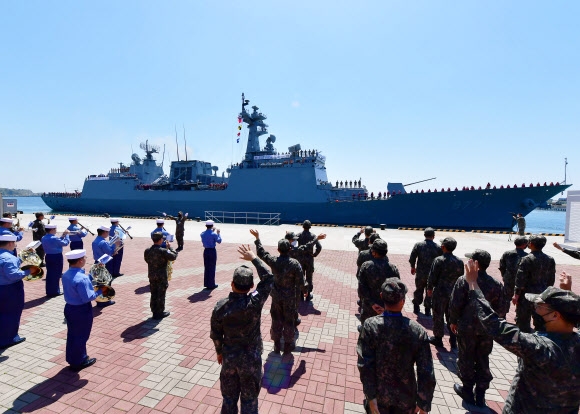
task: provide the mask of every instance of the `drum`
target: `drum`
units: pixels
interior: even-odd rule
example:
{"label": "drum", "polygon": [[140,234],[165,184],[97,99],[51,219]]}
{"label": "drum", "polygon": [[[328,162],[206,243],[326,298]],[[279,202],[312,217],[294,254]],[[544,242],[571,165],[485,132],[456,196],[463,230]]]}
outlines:
{"label": "drum", "polygon": [[20,267],[21,270],[30,270],[30,275],[26,276],[23,280],[30,281],[36,281],[42,279],[44,274],[44,270],[39,266],[42,262],[41,258],[37,254],[34,250],[28,249],[23,250],[19,253],[19,257],[22,261]]}

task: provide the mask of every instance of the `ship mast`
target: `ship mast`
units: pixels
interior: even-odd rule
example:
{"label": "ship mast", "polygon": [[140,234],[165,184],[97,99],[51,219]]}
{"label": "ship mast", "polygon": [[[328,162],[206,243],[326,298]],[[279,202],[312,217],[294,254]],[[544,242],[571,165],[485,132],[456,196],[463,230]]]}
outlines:
{"label": "ship mast", "polygon": [[258,111],[258,106],[252,106],[253,111],[251,114],[246,111],[245,107],[249,104],[249,100],[246,100],[244,94],[242,94],[242,111],[239,115],[243,122],[247,124],[249,129],[247,147],[245,156],[245,160],[249,161],[253,159],[253,154],[260,152],[260,148],[259,137],[264,134],[268,133],[267,126],[263,121],[268,118],[263,114]]}

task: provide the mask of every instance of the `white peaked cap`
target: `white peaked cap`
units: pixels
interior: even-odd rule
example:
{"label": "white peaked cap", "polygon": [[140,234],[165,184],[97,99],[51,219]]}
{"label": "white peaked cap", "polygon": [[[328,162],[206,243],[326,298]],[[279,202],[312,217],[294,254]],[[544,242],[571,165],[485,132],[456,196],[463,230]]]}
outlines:
{"label": "white peaked cap", "polygon": [[6,242],[17,241],[17,236],[13,235],[0,235],[0,242]]}
{"label": "white peaked cap", "polygon": [[0,219],[0,222],[9,223],[13,224],[13,219],[11,218],[4,218],[4,217]]}
{"label": "white peaked cap", "polygon": [[212,226],[214,225],[214,221],[212,220],[207,220],[205,224],[207,226]]}
{"label": "white peaked cap", "polygon": [[45,228],[48,229],[56,229],[57,227],[57,225],[55,224],[49,224],[45,225]]}
{"label": "white peaked cap", "polygon": [[162,219],[157,219],[156,222],[158,224],[163,224],[166,222]]}
{"label": "white peaked cap", "polygon": [[97,229],[99,230],[108,232],[110,231],[110,227],[102,226],[101,226]]}
{"label": "white peaked cap", "polygon": [[110,222],[112,223],[119,222],[119,218],[110,218]]}
{"label": "white peaked cap", "polygon": [[72,216],[68,217],[68,219],[69,221],[78,220],[77,216]]}
{"label": "white peaked cap", "polygon": [[69,260],[81,258],[86,256],[86,250],[82,249],[76,249],[69,252],[65,253],[65,257]]}

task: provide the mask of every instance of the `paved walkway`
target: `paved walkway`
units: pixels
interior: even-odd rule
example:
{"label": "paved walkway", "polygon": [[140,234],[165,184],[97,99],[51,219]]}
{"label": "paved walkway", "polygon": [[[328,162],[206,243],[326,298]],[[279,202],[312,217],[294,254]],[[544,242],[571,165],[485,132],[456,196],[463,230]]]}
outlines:
{"label": "paved walkway", "polygon": [[[98,358],[95,365],[78,373],[69,372],[65,359],[66,326],[63,320],[64,301],[62,297],[47,300],[44,296],[44,281],[25,282],[26,303],[19,333],[27,337],[25,343],[0,352],[0,407],[9,412],[55,412],[63,414],[86,411],[93,413],[214,413],[220,410],[219,367],[209,335],[209,317],[217,300],[228,295],[233,269],[241,263],[235,250],[238,245],[223,243],[218,250],[217,281],[219,288],[211,292],[203,291],[202,249],[199,242],[188,241],[175,266],[167,297],[167,307],[172,316],[160,321],[150,320],[148,279],[142,251],[151,243],[147,237],[128,240],[122,270],[126,275],[113,282],[117,292],[116,305],[102,309],[94,308],[95,320],[88,346],[89,356]],[[262,323],[264,343],[264,377],[260,398],[260,413],[362,413],[363,394],[356,365],[357,318],[356,314],[356,252],[324,249],[316,261],[313,302],[302,304],[297,349],[291,356],[284,357],[271,353],[269,299],[264,309]],[[456,353],[450,353],[447,340],[445,350],[433,349],[437,382],[432,413],[464,413],[470,410],[451,389],[456,378]],[[496,345],[490,359],[494,378],[487,396],[490,409],[483,412],[500,412],[514,374],[516,358]],[[389,259],[399,267],[404,281],[411,289],[413,285],[407,254],[392,254]],[[405,314],[430,329],[431,319],[412,314],[411,295],[408,295]],[[559,265],[558,272],[564,270],[578,274],[579,266]],[[495,260],[490,267],[492,275],[499,276]],[[28,232],[21,247],[30,241]],[[248,234],[248,243],[254,239]]]}

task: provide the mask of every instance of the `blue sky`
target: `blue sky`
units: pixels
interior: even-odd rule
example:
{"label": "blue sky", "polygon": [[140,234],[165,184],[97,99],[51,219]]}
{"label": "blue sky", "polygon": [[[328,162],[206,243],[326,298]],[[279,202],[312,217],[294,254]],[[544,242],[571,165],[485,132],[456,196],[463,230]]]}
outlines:
{"label": "blue sky", "polygon": [[268,116],[269,132],[276,135],[279,152],[299,142],[304,149],[318,149],[326,156],[329,181],[361,179],[370,191],[384,191],[388,181],[407,183],[437,176],[437,180],[410,189],[510,184],[564,180],[564,157],[568,157],[568,183],[578,178],[578,138],[580,131],[580,3],[528,1],[278,1],[138,1],[55,1],[0,1],[0,137],[4,150],[0,187],[27,188],[37,191],[81,190],[85,176],[106,172],[118,162],[128,162],[143,140],[166,147],[165,161],[176,159],[175,129],[177,125],[183,159],[183,127],[187,137],[189,157],[211,162],[222,170],[240,160],[246,144],[234,144],[242,92]]}

